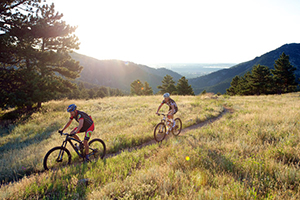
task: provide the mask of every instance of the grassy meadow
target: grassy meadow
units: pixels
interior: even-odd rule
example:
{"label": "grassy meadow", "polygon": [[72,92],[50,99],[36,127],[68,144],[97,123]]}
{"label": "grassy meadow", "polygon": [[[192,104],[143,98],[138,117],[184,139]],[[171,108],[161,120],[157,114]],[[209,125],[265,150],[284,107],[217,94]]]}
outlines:
{"label": "grassy meadow", "polygon": [[[117,152],[123,149],[142,144],[153,139],[153,129],[160,119],[155,113],[163,98],[160,96],[150,96],[146,97],[113,97],[100,99],[84,100],[78,100],[52,101],[44,104],[40,112],[35,113],[28,119],[1,129],[0,136],[0,177],[1,183],[17,179],[33,172],[39,172],[43,170],[42,162],[45,155],[50,149],[56,146],[60,146],[65,137],[60,135],[57,131],[63,128],[68,121],[70,116],[66,111],[67,106],[72,103],[76,103],[79,109],[91,115],[95,123],[95,130],[91,138],[101,138],[106,144],[108,154]],[[217,101],[207,99],[204,101],[200,101],[201,97],[185,96],[187,97],[174,96],[174,100],[177,101],[180,111],[177,116],[181,117],[184,126],[188,126],[195,123],[206,120],[208,118],[219,115],[222,110],[222,103]],[[79,124],[75,121],[75,119],[67,131],[70,131]],[[74,150],[70,149],[74,159],[78,158]],[[160,110],[166,113],[169,107],[165,106]],[[80,133],[79,138],[84,139],[84,133]]]}
{"label": "grassy meadow", "polygon": [[[300,117],[300,92],[282,95],[231,97],[226,96],[215,99],[206,98],[202,96],[174,97],[179,106],[178,116],[182,118],[184,127],[218,116],[223,110],[222,105],[230,107],[233,112],[227,112],[218,120],[205,126],[174,137],[160,144],[155,144],[130,152],[126,151],[113,157],[91,163],[79,165],[73,165],[59,170],[33,174],[11,184],[3,185],[0,189],[0,199],[300,199],[300,173],[299,169],[300,151],[299,121]],[[127,147],[134,146],[153,139],[153,127],[161,119],[154,114],[162,98],[158,96],[150,97],[124,97],[108,98],[75,102],[81,110],[91,113],[96,125],[94,137],[99,137],[106,142],[109,153],[116,152]],[[42,170],[41,160],[47,151],[54,146],[61,144],[62,138],[56,131],[67,122],[68,114],[64,111],[70,100],[49,102],[43,106],[42,111],[31,116],[27,121],[11,127],[6,132],[2,130],[0,142],[1,146],[0,157],[1,177],[16,177],[24,172],[23,166],[34,171]]]}

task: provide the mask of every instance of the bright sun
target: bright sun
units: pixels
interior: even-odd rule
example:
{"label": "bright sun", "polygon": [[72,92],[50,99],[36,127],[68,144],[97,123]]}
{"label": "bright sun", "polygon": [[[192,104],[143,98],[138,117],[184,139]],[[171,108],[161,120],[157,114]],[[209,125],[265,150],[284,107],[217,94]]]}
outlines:
{"label": "bright sun", "polygon": [[[186,1],[168,0],[153,0],[149,1],[133,0],[95,0],[88,3],[77,0],[54,0],[46,2],[54,2],[58,11],[64,13],[64,20],[71,25],[79,25],[76,33],[81,43],[79,52],[100,59],[115,59],[126,60],[144,64],[148,63],[169,62],[208,62],[212,63],[223,62],[240,62],[249,60],[266,52],[274,49],[286,43],[300,42],[300,27],[298,23],[300,15],[296,8],[300,6],[300,2],[289,0],[283,2],[254,0],[250,1],[230,0],[226,1],[222,0],[209,1],[193,0]],[[278,24],[284,24],[289,30],[277,28]]]}

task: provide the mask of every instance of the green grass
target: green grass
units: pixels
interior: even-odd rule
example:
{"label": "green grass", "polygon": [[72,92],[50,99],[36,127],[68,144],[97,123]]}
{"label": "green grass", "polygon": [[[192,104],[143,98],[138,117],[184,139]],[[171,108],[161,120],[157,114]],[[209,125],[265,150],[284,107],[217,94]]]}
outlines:
{"label": "green grass", "polygon": [[[221,105],[225,104],[233,109],[233,113],[227,113],[218,120],[199,129],[193,130],[164,142],[160,145],[156,144],[130,152],[126,151],[113,157],[93,163],[71,166],[55,171],[51,171],[39,174],[34,174],[15,183],[0,188],[0,198],[15,199],[127,199],[300,199],[300,187],[299,156],[300,144],[299,128],[300,112],[299,93],[264,96],[230,97],[215,99],[207,99],[200,97],[174,97],[181,104],[180,115],[183,119],[184,124],[197,119],[202,120],[203,116],[217,115]],[[110,152],[116,151],[114,145],[118,146],[124,140],[130,140],[133,128],[124,126],[122,130],[116,129],[111,135],[101,134],[108,141]],[[122,107],[120,98],[112,99],[99,100],[102,105],[117,100],[115,104],[102,110],[104,112],[116,112],[118,105]],[[137,104],[143,98],[135,97],[125,97],[130,99],[128,109],[132,109],[130,119],[134,118],[134,109],[144,109]],[[160,97],[147,97],[147,101],[143,101],[140,105],[147,103],[149,107],[155,111]],[[48,140],[59,141],[60,137],[56,137],[52,133]],[[141,128],[147,129],[148,124],[140,120]],[[87,101],[80,104],[93,107],[94,103]],[[114,143],[112,139],[124,134],[123,138]],[[130,123],[128,118],[121,118],[120,123]],[[149,138],[152,137],[153,125],[149,130]],[[159,121],[158,117],[153,116],[153,123]],[[144,114],[144,118],[152,118],[151,114]],[[143,131],[143,136],[148,138],[147,131]],[[49,102],[52,108],[54,103],[62,104],[58,102]],[[134,143],[126,141],[126,146]],[[88,180],[88,187],[83,180]],[[107,120],[107,124],[114,123]]]}
{"label": "green grass", "polygon": [[[84,111],[91,115],[95,123],[95,130],[91,138],[100,138],[105,141],[107,148],[107,153],[114,153],[126,148],[139,145],[153,139],[153,129],[160,119],[155,113],[159,104],[163,98],[159,96],[150,96],[146,97],[117,97],[89,100],[80,100],[72,101],[68,100],[62,101],[52,101],[44,104],[40,112],[33,113],[29,119],[15,124],[6,129],[2,129],[0,141],[0,182],[5,182],[18,179],[33,172],[38,172],[43,170],[42,161],[47,151],[56,146],[60,146],[64,138],[57,133],[69,120],[69,115],[66,111],[67,106],[72,103],[76,103],[79,109]],[[182,118],[184,128],[185,127],[200,121],[196,119],[206,120],[206,116],[214,115],[217,116],[222,110],[222,102],[208,99],[201,100],[201,97],[185,96],[187,97],[174,96],[180,109],[177,116]],[[74,120],[68,131],[77,126],[79,124]],[[72,149],[73,161],[79,158]],[[197,107],[190,105],[195,102],[201,102]],[[161,110],[165,112],[169,109],[165,105]],[[78,137],[83,138],[85,133],[81,133]],[[203,111],[206,107],[214,108],[209,110]]]}

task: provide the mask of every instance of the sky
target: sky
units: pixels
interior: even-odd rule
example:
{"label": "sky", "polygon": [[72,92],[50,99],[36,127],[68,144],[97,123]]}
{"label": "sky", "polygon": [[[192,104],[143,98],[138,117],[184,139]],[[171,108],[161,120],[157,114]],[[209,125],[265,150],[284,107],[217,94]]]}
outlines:
{"label": "sky", "polygon": [[75,33],[81,43],[80,48],[76,52],[99,59],[116,59],[148,65],[158,63],[238,63],[248,61],[288,43],[300,43],[300,0],[294,0],[84,0],[47,0],[47,4],[53,2],[57,11],[64,14],[63,20],[68,24],[78,27]]}

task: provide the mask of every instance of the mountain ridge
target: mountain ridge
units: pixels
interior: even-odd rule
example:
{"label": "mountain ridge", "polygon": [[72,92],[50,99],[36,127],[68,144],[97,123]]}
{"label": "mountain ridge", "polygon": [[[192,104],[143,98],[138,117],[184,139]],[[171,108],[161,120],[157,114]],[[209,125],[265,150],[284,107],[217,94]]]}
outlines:
{"label": "mountain ridge", "polygon": [[189,79],[189,82],[192,86],[196,95],[205,90],[208,92],[219,93],[225,93],[227,88],[229,88],[232,80],[236,75],[241,76],[250,71],[254,66],[259,64],[264,65],[270,68],[270,69],[274,69],[275,60],[277,60],[283,52],[290,57],[290,64],[297,68],[295,73],[297,81],[300,76],[300,43],[289,43],[291,44],[286,44],[276,49],[266,53],[249,61],[243,62],[232,67],[227,69],[223,69],[204,76],[199,77],[197,78]]}
{"label": "mountain ridge", "polygon": [[172,76],[174,81],[178,81],[182,76],[177,73],[165,68],[161,68],[157,69],[149,67],[148,66],[119,60],[99,60],[95,58],[84,55],[77,53],[72,53],[71,56],[74,60],[79,61],[84,68],[80,74],[80,77],[76,79],[79,80],[102,86],[121,89],[121,90],[130,91],[130,84],[134,81],[138,79],[143,82],[147,81],[152,88],[155,93],[158,92],[157,86],[160,85],[163,78],[167,74]]}

